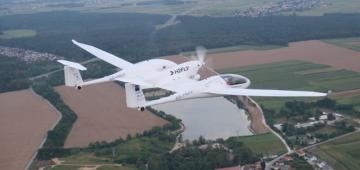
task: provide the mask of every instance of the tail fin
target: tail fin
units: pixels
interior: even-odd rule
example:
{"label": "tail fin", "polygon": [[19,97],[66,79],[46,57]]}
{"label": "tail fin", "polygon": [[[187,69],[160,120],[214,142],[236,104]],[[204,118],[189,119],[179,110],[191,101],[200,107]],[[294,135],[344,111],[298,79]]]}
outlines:
{"label": "tail fin", "polygon": [[142,90],[139,85],[129,84],[131,83],[126,83],[125,86],[126,93],[126,97],[127,107],[136,108],[136,107],[142,110],[144,109],[143,107],[146,101],[145,102],[145,97],[142,91]]}
{"label": "tail fin", "polygon": [[57,61],[65,65],[64,67],[65,85],[68,86],[76,87],[79,89],[81,89],[81,86],[83,82],[81,75],[79,71],[80,70],[86,70],[86,68],[80,64],[64,60],[59,60]]}

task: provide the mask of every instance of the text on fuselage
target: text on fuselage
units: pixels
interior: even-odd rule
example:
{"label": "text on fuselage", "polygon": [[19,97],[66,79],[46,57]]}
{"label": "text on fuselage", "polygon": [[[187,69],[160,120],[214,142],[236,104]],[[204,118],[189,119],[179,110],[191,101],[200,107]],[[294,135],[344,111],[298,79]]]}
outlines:
{"label": "text on fuselage", "polygon": [[189,66],[184,66],[186,67],[181,67],[177,69],[170,71],[170,75],[178,74],[184,72],[184,71],[188,71],[189,70]]}

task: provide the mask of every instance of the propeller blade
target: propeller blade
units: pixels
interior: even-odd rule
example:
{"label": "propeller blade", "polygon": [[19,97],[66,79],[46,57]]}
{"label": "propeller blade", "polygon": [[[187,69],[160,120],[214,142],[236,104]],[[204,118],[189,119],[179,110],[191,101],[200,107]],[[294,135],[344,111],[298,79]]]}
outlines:
{"label": "propeller blade", "polygon": [[198,58],[198,60],[204,63],[205,61],[206,53],[206,49],[204,47],[200,46],[199,46],[197,47],[196,48],[196,54]]}

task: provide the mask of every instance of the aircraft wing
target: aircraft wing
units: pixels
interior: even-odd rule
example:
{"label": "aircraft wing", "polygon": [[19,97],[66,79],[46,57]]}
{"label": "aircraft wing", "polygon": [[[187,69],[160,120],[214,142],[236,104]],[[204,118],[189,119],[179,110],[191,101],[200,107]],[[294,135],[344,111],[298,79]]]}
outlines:
{"label": "aircraft wing", "polygon": [[77,42],[78,41],[72,40],[73,43],[86,51],[92,54],[98,58],[121,69],[125,69],[133,65],[133,64],[118,57],[105,51],[104,51],[93,46]]}
{"label": "aircraft wing", "polygon": [[139,85],[145,88],[153,88],[157,86],[154,86],[154,84],[144,81],[140,79],[132,78],[121,77],[117,77],[116,79],[115,77],[115,80],[128,83]]}
{"label": "aircraft wing", "polygon": [[214,89],[210,89],[205,92],[216,94],[225,95],[229,95],[248,96],[253,96],[272,97],[318,97],[325,96],[328,94],[326,93],[315,92],[309,91],[297,91],[277,90],[257,89],[248,89],[230,88],[218,88]]}

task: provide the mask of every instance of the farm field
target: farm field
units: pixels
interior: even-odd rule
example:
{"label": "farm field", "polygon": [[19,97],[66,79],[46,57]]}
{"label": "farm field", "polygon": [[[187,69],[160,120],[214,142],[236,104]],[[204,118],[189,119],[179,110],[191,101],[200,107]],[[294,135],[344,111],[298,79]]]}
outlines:
{"label": "farm field", "polygon": [[286,150],[284,146],[281,142],[274,134],[270,133],[265,133],[267,134],[264,134],[252,136],[234,137],[229,140],[231,140],[241,142],[252,150],[254,153],[259,154],[263,154],[268,155],[285,153],[287,151]]}
{"label": "farm field", "polygon": [[[240,68],[226,69],[219,71],[222,73],[228,73],[241,74],[251,79],[251,88],[287,89],[292,90],[310,90],[326,92],[331,89],[334,92],[343,91],[347,91],[360,88],[360,73],[343,69],[336,69],[336,68],[320,64],[316,64],[302,61],[285,61],[268,64],[256,65],[242,67]],[[285,100],[293,100],[293,98],[255,98],[255,100],[271,108],[280,108]],[[356,105],[360,103],[357,99],[357,96],[349,96],[348,95],[338,99],[344,103],[350,103]]]}
{"label": "farm field", "polygon": [[0,34],[0,39],[12,39],[23,38],[27,38],[36,36],[36,31],[27,29],[15,29],[11,30],[7,30],[2,32],[2,34]]}
{"label": "farm field", "polygon": [[352,134],[343,138],[333,141],[329,143],[318,146],[316,148],[309,150],[327,162],[331,164],[331,165],[334,169],[355,170],[360,169],[360,134],[359,132]]}
{"label": "farm field", "polygon": [[14,170],[19,169],[24,169],[26,165],[31,159],[33,155],[37,150],[47,133],[53,126],[56,123],[58,116],[57,112],[44,100],[29,90],[20,90],[22,91],[9,92],[0,94],[0,133],[1,137],[0,144],[0,169]]}
{"label": "farm field", "polygon": [[168,122],[158,117],[147,111],[140,112],[135,109],[127,108],[125,100],[125,92],[120,86],[114,83],[106,83],[85,87],[83,90],[79,91],[73,88],[62,86],[56,87],[57,90],[66,104],[79,116],[65,143],[65,148],[78,147],[87,147],[91,142],[102,141],[107,141],[109,142],[119,138],[126,138],[128,134],[133,135],[137,133],[141,133],[145,130],[148,130],[156,126],[162,126]]}
{"label": "farm field", "polygon": [[267,50],[254,51],[254,50],[241,51],[221,53],[211,54],[207,55],[212,61],[210,66],[216,70],[220,70],[232,68],[239,68],[244,66],[264,64],[284,61],[289,60],[296,60],[309,62],[319,64],[328,65],[333,67],[337,69],[343,69],[355,71],[360,72],[360,52],[340,47],[320,41],[317,40],[305,41],[290,43],[288,47],[278,48]]}
{"label": "farm field", "polygon": [[324,40],[322,41],[330,44],[333,44],[341,47],[351,49],[356,51],[360,51],[360,37],[354,37],[352,38],[347,38],[331,39]]}
{"label": "farm field", "polygon": [[[160,135],[158,136],[142,136],[134,138],[128,139],[115,145],[111,147],[98,148],[94,149],[86,149],[78,152],[72,155],[53,159],[54,165],[43,167],[46,169],[56,170],[61,169],[79,169],[91,168],[109,170],[107,169],[122,170],[133,170],[138,169],[134,166],[136,162],[131,162],[131,160],[135,160],[141,158],[147,159],[157,157],[159,157],[164,154],[168,153],[168,152],[174,144],[174,141],[170,140],[164,140],[163,136]],[[168,132],[159,132],[163,135]]]}

